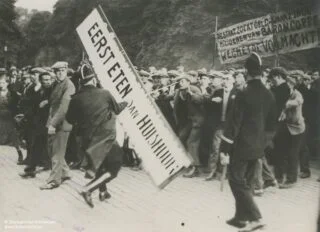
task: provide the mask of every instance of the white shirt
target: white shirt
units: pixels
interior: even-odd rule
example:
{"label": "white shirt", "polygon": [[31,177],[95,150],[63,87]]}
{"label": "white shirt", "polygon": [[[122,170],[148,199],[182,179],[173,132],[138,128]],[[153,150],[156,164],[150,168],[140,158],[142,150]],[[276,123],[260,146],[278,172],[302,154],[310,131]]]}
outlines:
{"label": "white shirt", "polygon": [[227,106],[231,90],[227,90],[225,89],[223,93],[222,112],[221,120],[224,122],[226,120],[226,116]]}

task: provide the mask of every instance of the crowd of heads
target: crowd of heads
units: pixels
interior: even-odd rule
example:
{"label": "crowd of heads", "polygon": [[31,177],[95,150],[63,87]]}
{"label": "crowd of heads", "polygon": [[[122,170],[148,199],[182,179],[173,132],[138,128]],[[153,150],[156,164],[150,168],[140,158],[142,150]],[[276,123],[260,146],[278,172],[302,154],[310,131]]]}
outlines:
{"label": "crowd of heads", "polygon": [[155,67],[149,67],[148,71],[142,69],[138,70],[139,75],[144,86],[147,92],[156,99],[164,94],[167,95],[174,92],[175,89],[183,89],[188,88],[189,85],[194,85],[199,87],[208,88],[213,90],[223,88],[236,88],[240,90],[246,86],[247,76],[259,76],[263,84],[269,89],[275,87],[284,82],[287,82],[290,86],[294,87],[298,85],[302,85],[310,86],[313,82],[319,78],[319,71],[315,70],[305,72],[301,70],[291,70],[289,71],[281,67],[260,69],[255,67],[261,67],[261,65],[254,64],[254,61],[250,61],[245,64],[245,68],[239,69],[232,68],[221,71],[213,70],[214,69],[208,70],[204,68],[197,70],[184,71],[184,67],[180,66],[173,70],[168,70],[165,68],[156,69]]}

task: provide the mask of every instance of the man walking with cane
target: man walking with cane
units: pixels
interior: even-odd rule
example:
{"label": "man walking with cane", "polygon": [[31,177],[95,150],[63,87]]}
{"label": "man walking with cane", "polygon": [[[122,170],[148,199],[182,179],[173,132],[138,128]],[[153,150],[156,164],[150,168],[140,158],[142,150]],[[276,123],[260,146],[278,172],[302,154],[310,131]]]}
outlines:
{"label": "man walking with cane", "polygon": [[261,69],[262,65],[261,59],[258,54],[252,53],[245,63],[245,67],[247,71],[247,87],[237,95],[235,101],[231,115],[227,120],[225,130],[222,136],[222,141],[220,149],[221,163],[225,166],[228,162],[228,157],[230,154],[229,175],[229,183],[236,202],[236,209],[235,216],[226,222],[230,225],[241,228],[239,232],[249,232],[264,227],[264,223],[261,221],[262,217],[260,211],[253,198],[251,186],[247,183],[254,177],[256,167],[259,161],[264,155],[264,150],[267,143],[266,138],[266,134],[274,130],[276,119],[276,107],[274,98],[272,94],[262,83],[260,79],[262,73]]}

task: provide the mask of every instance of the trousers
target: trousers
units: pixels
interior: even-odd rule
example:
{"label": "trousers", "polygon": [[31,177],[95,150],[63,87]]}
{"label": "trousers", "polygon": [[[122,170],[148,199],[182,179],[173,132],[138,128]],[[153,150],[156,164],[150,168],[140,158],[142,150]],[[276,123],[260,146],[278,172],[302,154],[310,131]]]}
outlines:
{"label": "trousers", "polygon": [[236,207],[235,218],[242,221],[253,221],[261,219],[262,217],[259,209],[253,198],[252,191],[252,187],[248,181],[255,179],[255,171],[259,163],[259,159],[253,160],[241,160],[231,159],[229,167],[229,184],[235,200]]}
{"label": "trousers", "polygon": [[70,132],[60,131],[59,131],[55,133],[57,134],[52,135],[48,135],[48,153],[51,158],[52,166],[51,172],[49,177],[47,181],[47,183],[54,182],[58,184],[61,184],[63,178],[68,177],[69,177],[69,168],[65,160],[65,156],[68,139]]}

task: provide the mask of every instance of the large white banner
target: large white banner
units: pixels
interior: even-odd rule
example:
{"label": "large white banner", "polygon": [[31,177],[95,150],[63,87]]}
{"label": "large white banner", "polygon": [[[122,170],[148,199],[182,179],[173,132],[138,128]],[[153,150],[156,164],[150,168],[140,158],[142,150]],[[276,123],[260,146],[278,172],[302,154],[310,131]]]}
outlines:
{"label": "large white banner", "polygon": [[111,92],[118,102],[125,101],[129,103],[127,107],[119,116],[119,120],[134,145],[136,152],[142,160],[145,169],[158,187],[162,188],[171,181],[183,167],[187,167],[191,165],[190,157],[186,152],[182,144],[169,127],[165,119],[153,101],[144,90],[135,71],[133,66],[128,58],[111,26],[101,10],[94,9],[84,21],[77,27],[77,32],[87,53],[95,71],[103,87]]}
{"label": "large white banner", "polygon": [[231,63],[246,59],[251,52],[257,52],[263,57],[271,56],[278,53],[283,54],[308,49],[320,47],[320,19],[319,12],[308,8],[302,8],[291,11],[271,14],[258,18],[249,20],[218,30],[216,34],[216,42],[221,63]]}

